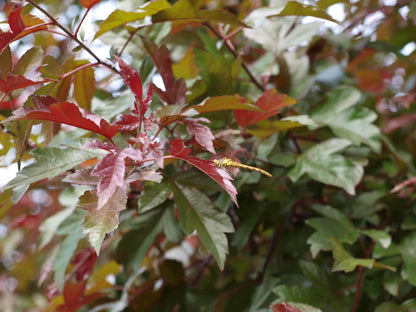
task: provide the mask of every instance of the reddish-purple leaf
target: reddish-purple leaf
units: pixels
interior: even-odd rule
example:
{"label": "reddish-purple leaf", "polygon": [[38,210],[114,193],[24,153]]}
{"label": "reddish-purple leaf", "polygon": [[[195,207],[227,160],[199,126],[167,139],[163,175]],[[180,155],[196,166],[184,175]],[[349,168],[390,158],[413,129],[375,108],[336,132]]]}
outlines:
{"label": "reddish-purple leaf", "polygon": [[135,161],[140,161],[143,159],[141,151],[133,148],[126,148],[121,151],[121,153],[122,157],[127,158],[129,158]]}
{"label": "reddish-purple leaf", "polygon": [[196,118],[198,119],[194,119],[186,120],[187,124],[187,130],[190,134],[195,136],[196,141],[202,146],[212,153],[215,153],[214,144],[213,146],[213,141],[215,138],[213,134],[212,133],[210,128],[204,125],[200,124],[200,122],[204,122],[209,123],[211,122],[207,119],[205,118]]}
{"label": "reddish-purple leaf", "polygon": [[291,305],[287,303],[279,303],[281,304],[277,304],[270,306],[270,309],[274,312],[301,312],[298,308]]}
{"label": "reddish-purple leaf", "polygon": [[120,67],[120,73],[126,83],[137,98],[142,99],[143,95],[142,83],[141,78],[138,72],[132,68],[127,64],[119,57],[115,55],[115,60],[116,60]]}
{"label": "reddish-purple leaf", "polygon": [[234,115],[237,122],[240,126],[244,127],[258,122],[276,114],[279,113],[280,109],[287,106],[295,104],[297,101],[296,99],[292,98],[285,94],[278,94],[277,90],[273,89],[270,89],[265,91],[261,97],[257,101],[255,105],[263,110],[263,112],[240,110],[234,110]]}
{"label": "reddish-purple leaf", "polygon": [[95,140],[88,142],[82,146],[86,149],[90,148],[95,149],[93,148],[100,149],[101,149],[114,152],[115,153],[116,153],[120,151],[120,148],[112,143],[100,141],[98,140]]}
{"label": "reddish-purple leaf", "polygon": [[185,94],[187,90],[184,80],[182,79],[175,80],[172,69],[172,64],[170,56],[169,51],[165,45],[158,47],[156,45],[153,41],[143,38],[142,39],[145,47],[162,78],[164,83],[165,91],[162,90],[154,85],[156,91],[164,102],[168,104],[181,104],[185,103]]}
{"label": "reddish-purple leaf", "polygon": [[109,138],[113,137],[119,130],[121,126],[115,125],[110,125],[108,122],[98,115],[93,114],[71,102],[57,102],[50,100],[53,98],[46,96],[38,96],[37,98],[38,104],[36,109],[31,107],[23,107],[18,109],[13,112],[14,115],[4,121],[19,120],[41,120],[52,121],[69,125],[95,132]]}
{"label": "reddish-purple leaf", "polygon": [[127,183],[131,183],[135,181],[150,181],[160,183],[162,179],[162,175],[158,172],[152,169],[142,169],[144,170],[137,171],[128,176],[125,181]]}
{"label": "reddish-purple leaf", "polygon": [[184,160],[190,163],[206,174],[219,184],[230,196],[234,203],[238,206],[236,197],[237,191],[233,184],[231,183],[232,179],[230,175],[225,171],[216,167],[213,161],[206,160],[190,155],[191,149],[185,146],[181,139],[176,139],[170,147],[170,151],[172,155],[176,158]]}
{"label": "reddish-purple leaf", "polygon": [[122,114],[117,117],[117,120],[112,124],[119,126],[121,131],[132,131],[138,129],[140,122],[140,117],[133,114]]}
{"label": "reddish-purple leaf", "polygon": [[92,176],[100,177],[101,179],[97,187],[97,192],[98,200],[97,209],[102,208],[115,193],[117,189],[123,185],[124,181],[125,168],[125,164],[124,155],[121,153],[112,153],[110,152],[97,164],[92,172]]}

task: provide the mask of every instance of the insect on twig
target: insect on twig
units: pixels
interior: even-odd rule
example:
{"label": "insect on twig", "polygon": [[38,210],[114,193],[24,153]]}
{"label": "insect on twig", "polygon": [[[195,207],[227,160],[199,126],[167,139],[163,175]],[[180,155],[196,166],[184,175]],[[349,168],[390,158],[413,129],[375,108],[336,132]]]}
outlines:
{"label": "insect on twig", "polygon": [[239,163],[232,160],[228,158],[223,158],[221,159],[215,159],[214,162],[215,166],[221,169],[224,169],[228,167],[240,168],[249,170],[259,172],[268,177],[272,177],[272,175],[266,171],[262,169],[255,167]]}

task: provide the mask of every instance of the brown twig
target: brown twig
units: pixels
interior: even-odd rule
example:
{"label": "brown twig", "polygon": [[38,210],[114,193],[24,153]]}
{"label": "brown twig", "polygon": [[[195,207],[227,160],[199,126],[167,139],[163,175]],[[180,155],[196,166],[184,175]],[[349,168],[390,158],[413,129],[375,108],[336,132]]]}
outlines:
{"label": "brown twig", "polygon": [[277,223],[274,228],[273,234],[271,240],[270,246],[260,275],[259,278],[259,283],[260,285],[263,281],[266,271],[271,260],[273,256],[276,246],[277,242],[277,238],[279,226]]}
{"label": "brown twig", "polygon": [[27,1],[44,14],[52,21],[54,25],[61,29],[64,32],[73,40],[77,43],[86,51],[100,64],[119,74],[118,70],[111,64],[107,63],[103,61],[87,46],[79,39],[68,29],[54,18],[50,13],[43,8],[33,0],[27,0]]}
{"label": "brown twig", "polygon": [[[208,23],[203,24],[212,31],[219,39],[223,40],[225,44],[228,49],[236,58],[240,56],[239,55],[229,39],[231,37],[229,36],[225,36],[213,26]],[[265,87],[256,79],[246,64],[246,63],[242,62],[242,66],[248,75],[250,79],[261,91],[265,91]]]}

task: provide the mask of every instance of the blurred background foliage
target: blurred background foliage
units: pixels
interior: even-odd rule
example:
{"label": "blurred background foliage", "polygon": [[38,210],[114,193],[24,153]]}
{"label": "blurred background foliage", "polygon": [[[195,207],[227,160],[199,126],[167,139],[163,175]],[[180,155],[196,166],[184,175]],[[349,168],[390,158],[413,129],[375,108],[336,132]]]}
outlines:
{"label": "blurred background foliage", "polygon": [[[245,126],[237,122],[231,109],[200,114],[209,120],[217,154],[235,157],[244,163],[268,170],[274,177],[269,178],[258,173],[231,168],[238,191],[239,209],[224,191],[203,173],[184,163],[166,164],[162,182],[132,183],[126,210],[120,214],[120,227],[104,240],[105,247],[97,258],[80,227],[86,212],[75,207],[85,188],[72,186],[58,177],[33,183],[17,203],[11,204],[12,190],[4,190],[0,199],[0,290],[0,305],[4,311],[268,311],[282,302],[289,302],[303,312],[383,311],[416,311],[416,206],[414,201],[416,145],[415,127],[416,63],[415,41],[416,5],[414,1],[361,0],[303,1],[179,1],[164,4],[167,8],[151,16],[138,8],[149,3],[129,0],[101,1],[92,7],[78,37],[104,61],[121,51],[126,62],[139,71],[144,85],[152,82],[163,89],[152,53],[152,44],[167,47],[175,80],[183,79],[186,89],[185,105],[196,105],[214,96],[239,95],[252,105],[270,88],[298,100],[270,118]],[[29,94],[51,94],[61,101],[70,100],[110,121],[132,106],[133,97],[120,78],[104,68],[89,68],[52,86],[30,87],[13,91],[16,107],[23,105]],[[10,169],[33,158],[27,151],[35,147],[79,146],[89,134],[84,130],[61,127],[51,122],[19,121],[0,133],[0,166]],[[34,46],[32,62],[42,65],[42,78],[57,77],[91,60],[90,55],[73,40],[47,31],[39,31],[12,42],[10,51],[13,64]],[[185,235],[179,222],[177,208],[180,188],[187,189],[215,215],[227,214],[235,230],[227,235],[229,252],[222,271],[197,234]],[[74,33],[86,9],[76,0],[42,0],[37,2]],[[157,119],[176,115],[174,105],[164,106],[159,92],[151,104]],[[177,135],[187,138],[193,154],[207,159],[211,156],[179,126]],[[2,2],[2,20],[6,21],[14,2]],[[10,102],[3,98],[1,120],[11,115]],[[48,19],[29,5],[24,11]],[[169,140],[171,134],[166,129],[160,133],[160,140]],[[187,3],[194,9],[192,17],[185,17]],[[2,79],[13,69],[2,66]],[[213,222],[211,228],[227,226]],[[122,135],[113,141],[124,143]],[[210,15],[205,10],[219,10]]]}

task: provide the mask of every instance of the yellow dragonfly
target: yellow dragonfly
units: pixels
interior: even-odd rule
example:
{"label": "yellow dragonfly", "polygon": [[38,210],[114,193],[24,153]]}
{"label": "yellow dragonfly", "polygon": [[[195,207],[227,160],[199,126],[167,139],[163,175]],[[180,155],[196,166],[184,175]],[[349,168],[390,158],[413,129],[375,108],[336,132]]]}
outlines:
{"label": "yellow dragonfly", "polygon": [[272,177],[272,175],[268,172],[262,169],[255,167],[239,163],[228,158],[224,158],[220,159],[215,159],[214,162],[215,166],[218,168],[224,169],[228,167],[239,168],[245,169],[262,173],[268,177]]}

